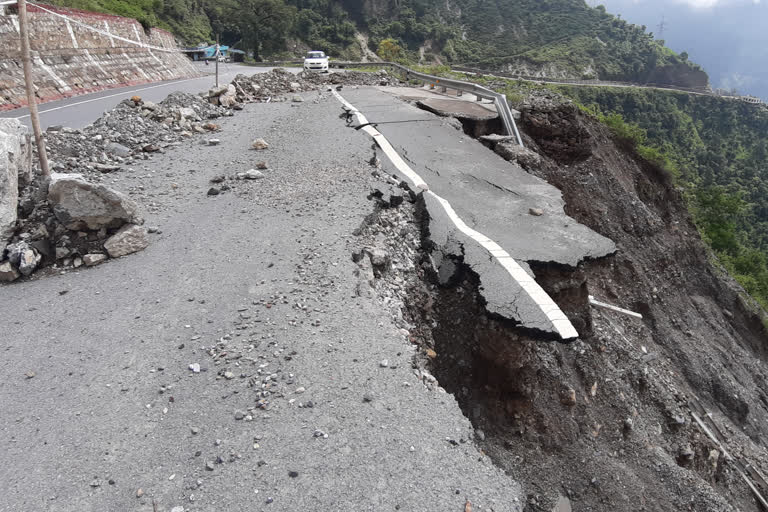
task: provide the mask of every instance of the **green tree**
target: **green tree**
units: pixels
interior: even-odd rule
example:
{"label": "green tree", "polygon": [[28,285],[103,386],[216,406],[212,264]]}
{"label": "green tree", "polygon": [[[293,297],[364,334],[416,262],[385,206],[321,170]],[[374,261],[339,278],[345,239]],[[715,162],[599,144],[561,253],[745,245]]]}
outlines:
{"label": "green tree", "polygon": [[294,25],[296,14],[296,8],[285,4],[282,0],[237,0],[227,5],[225,12],[226,16],[225,26],[240,39],[242,47],[252,50],[255,61],[261,60],[263,54],[271,53],[284,48],[286,38]]}
{"label": "green tree", "polygon": [[704,234],[715,251],[730,254],[735,256],[741,248],[736,232],[736,223],[739,217],[745,211],[746,204],[739,194],[728,193],[725,187],[716,185],[700,189],[695,193],[694,215]]}
{"label": "green tree", "polygon": [[377,53],[383,60],[391,62],[401,62],[406,58],[402,47],[397,42],[395,39],[389,38],[381,41],[378,48]]}

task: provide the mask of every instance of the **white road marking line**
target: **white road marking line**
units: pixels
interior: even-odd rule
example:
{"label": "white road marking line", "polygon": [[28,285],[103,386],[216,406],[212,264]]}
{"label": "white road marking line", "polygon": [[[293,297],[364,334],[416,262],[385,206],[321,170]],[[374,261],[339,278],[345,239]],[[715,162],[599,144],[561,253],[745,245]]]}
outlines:
{"label": "white road marking line", "polygon": [[[201,79],[199,78],[193,78],[189,79],[181,80],[165,84],[160,84],[123,92],[82,101],[62,106],[40,111],[39,113],[42,114],[76,106],[92,102],[142,91],[162,87],[171,86],[190,81]],[[14,117],[14,119],[23,119],[29,117],[29,113],[18,117]]]}
{"label": "white road marking line", "polygon": [[[501,265],[526,293],[551,323],[553,327],[563,340],[578,338],[578,333],[566,316],[552,299],[530,275],[498,244],[486,236],[469,227],[457,214],[448,201],[431,191],[425,181],[402,159],[394,148],[384,136],[372,126],[368,125],[361,129],[372,137],[397,169],[409,179],[415,187],[421,189],[439,202],[457,229],[472,239],[488,251],[497,262]],[[335,97],[356,117],[359,124],[365,125],[369,122],[363,114],[336,91],[331,90]]]}

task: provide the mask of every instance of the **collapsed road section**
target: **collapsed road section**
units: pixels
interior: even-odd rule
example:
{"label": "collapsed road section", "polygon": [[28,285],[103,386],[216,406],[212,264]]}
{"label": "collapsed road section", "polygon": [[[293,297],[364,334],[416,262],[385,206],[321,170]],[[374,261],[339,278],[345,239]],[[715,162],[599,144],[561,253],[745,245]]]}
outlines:
{"label": "collapsed road section", "polygon": [[[570,218],[564,212],[564,204],[559,190],[513,164],[504,161],[481,145],[434,116],[374,88],[358,88],[342,96],[333,92],[350,115],[357,118],[357,129],[363,129],[374,138],[400,174],[409,179],[415,188],[422,189],[429,223],[429,239],[433,242],[430,257],[442,284],[453,280],[461,263],[467,264],[479,276],[481,292],[488,312],[517,322],[521,327],[563,340],[573,339],[579,336],[571,322],[545,291],[537,284],[530,265],[553,264],[574,268],[585,259],[601,258],[616,251],[613,242]],[[373,119],[365,118],[368,111]]]}

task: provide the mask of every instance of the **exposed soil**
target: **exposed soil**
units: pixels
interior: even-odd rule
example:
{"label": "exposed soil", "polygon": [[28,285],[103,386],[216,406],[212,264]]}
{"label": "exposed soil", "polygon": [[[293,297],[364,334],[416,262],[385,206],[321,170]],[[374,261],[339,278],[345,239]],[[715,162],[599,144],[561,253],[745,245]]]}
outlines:
{"label": "exposed soil", "polygon": [[[743,298],[745,293],[713,263],[690,218],[680,194],[667,175],[616,144],[605,128],[570,105],[539,99],[524,107],[522,127],[528,148],[542,155],[541,162],[526,169],[562,189],[570,216],[617,243],[617,255],[571,268],[528,262],[539,280],[573,322],[582,337],[571,345],[540,342],[504,320],[488,316],[479,294],[477,277],[458,259],[460,270],[451,282],[440,287],[425,253],[416,256],[414,279],[405,299],[411,338],[422,347],[419,360],[458,401],[478,432],[478,441],[488,455],[528,490],[526,510],[550,512],[563,497],[578,511],[654,510],[722,511],[727,510],[763,510],[736,468],[751,465],[754,482],[768,472],[768,404],[765,363],[768,340],[760,311]],[[712,441],[692,417],[703,408],[712,415],[708,429],[721,432],[728,455]],[[589,296],[643,314],[642,320],[589,305]],[[422,233],[422,246],[428,246],[428,233]]]}

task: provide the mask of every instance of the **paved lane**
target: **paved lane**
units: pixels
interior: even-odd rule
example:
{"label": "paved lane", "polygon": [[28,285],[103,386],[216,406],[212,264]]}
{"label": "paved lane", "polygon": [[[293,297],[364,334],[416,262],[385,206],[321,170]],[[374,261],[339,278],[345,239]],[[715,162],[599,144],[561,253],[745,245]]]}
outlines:
{"label": "paved lane", "polygon": [[[470,228],[489,238],[504,250],[530,274],[529,263],[552,263],[574,267],[585,259],[602,257],[615,251],[614,243],[565,215],[562,196],[559,190],[502,158],[475,140],[447,124],[444,119],[422,110],[386,91],[371,87],[342,90],[344,98],[357,108],[389,141],[408,164],[428,185],[430,190],[448,201],[459,218]],[[425,195],[426,205],[431,218],[430,235],[436,245],[433,258],[445,280],[452,278],[456,259],[464,259],[480,277],[488,310],[518,321],[527,327],[548,332],[554,331],[550,312],[539,307],[548,298],[526,293],[518,284],[531,278],[520,274],[514,280],[498,261],[501,254],[492,254],[461,232],[437,199]],[[540,215],[531,215],[531,209],[542,210]]]}
{"label": "paved lane", "polygon": [[[199,145],[202,135],[143,162],[141,172],[118,171],[107,176],[110,184],[153,208],[145,213],[148,224],[163,228],[145,251],[98,266],[0,287],[4,306],[0,366],[0,452],[9,463],[0,465],[0,512],[170,511],[182,506],[186,511],[384,511],[439,512],[464,510],[469,499],[474,511],[520,512],[526,495],[474,445],[471,427],[451,395],[427,388],[412,367],[415,348],[379,297],[352,294],[359,281],[351,256],[366,240],[353,234],[373,210],[369,189],[383,185],[369,173],[370,141],[342,124],[336,99],[311,92],[303,103],[251,104],[231,118],[223,118],[220,146]],[[211,198],[206,195],[211,177],[247,169],[263,158],[270,164],[261,181],[228,180],[234,189]],[[270,141],[270,149],[255,154],[249,143],[258,135]],[[187,370],[191,362],[202,365],[200,374]],[[249,411],[247,418],[236,420],[235,410]],[[228,370],[237,377],[221,377]]]}
{"label": "paved lane", "polygon": [[[81,128],[91,123],[105,111],[112,108],[125,99],[137,94],[146,100],[160,102],[170,93],[180,91],[195,94],[208,89],[215,84],[214,65],[207,66],[198,64],[198,68],[204,76],[188,79],[165,81],[111,89],[46,103],[39,105],[42,129],[55,125],[62,125],[74,128]],[[249,74],[271,71],[272,67],[254,67],[228,63],[221,63],[219,71],[219,83],[229,83],[238,73]],[[0,113],[0,117],[9,118],[18,118],[27,125],[31,126],[28,109],[23,108]],[[297,72],[301,70],[296,68],[290,70]]]}

